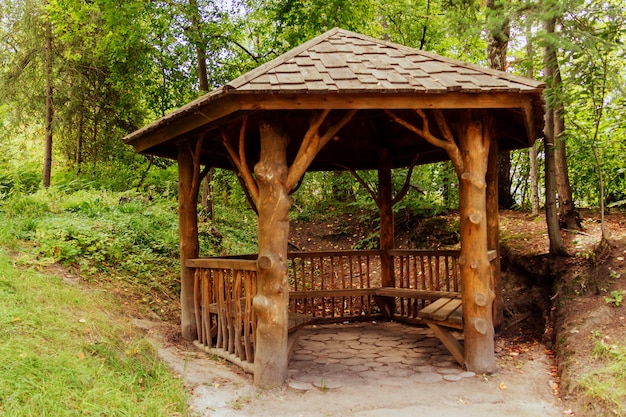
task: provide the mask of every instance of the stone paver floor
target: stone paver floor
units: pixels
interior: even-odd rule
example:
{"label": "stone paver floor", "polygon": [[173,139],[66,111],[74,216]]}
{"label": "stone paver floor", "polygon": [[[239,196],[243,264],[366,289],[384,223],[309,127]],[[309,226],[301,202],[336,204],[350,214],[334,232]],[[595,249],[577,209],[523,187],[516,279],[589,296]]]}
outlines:
{"label": "stone paver floor", "polygon": [[465,372],[435,336],[430,329],[389,322],[367,322],[361,323],[332,324],[309,326],[303,329],[296,347],[289,363],[289,387],[300,390],[307,390],[315,388],[330,389],[346,386],[403,386],[407,384],[422,383],[452,382],[476,376],[473,372]]}

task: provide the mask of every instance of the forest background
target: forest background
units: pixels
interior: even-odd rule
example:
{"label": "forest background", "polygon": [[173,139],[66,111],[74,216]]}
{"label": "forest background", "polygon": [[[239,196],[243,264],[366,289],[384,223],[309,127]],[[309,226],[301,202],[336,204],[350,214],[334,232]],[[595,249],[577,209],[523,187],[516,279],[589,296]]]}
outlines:
{"label": "forest background", "polygon": [[[558,227],[577,229],[576,208],[620,211],[626,208],[626,6],[625,0],[324,0],[151,0],[0,0],[0,217],[0,243],[19,255],[19,263],[41,266],[59,262],[89,280],[124,288],[162,318],[175,319],[178,268],[177,175],[173,161],[138,155],[121,141],[121,137],[323,32],[336,26],[453,58],[542,80],[546,83],[546,137],[533,148],[499,155],[499,200],[502,207],[536,213],[545,208],[552,222],[550,251],[557,254],[563,251]],[[201,246],[204,255],[250,253],[256,251],[256,220],[233,173],[215,169],[206,185],[202,203]],[[293,217],[302,220],[322,216],[329,211],[366,213],[375,223],[376,209],[368,194],[348,173],[311,173],[294,197]],[[458,195],[454,171],[448,162],[415,168],[411,181],[420,192],[411,192],[394,208],[399,216],[425,218],[457,209]],[[376,233],[356,242],[355,247],[375,247]],[[406,169],[394,173],[396,188],[402,188]],[[375,173],[363,172],[360,177],[375,185]]]}

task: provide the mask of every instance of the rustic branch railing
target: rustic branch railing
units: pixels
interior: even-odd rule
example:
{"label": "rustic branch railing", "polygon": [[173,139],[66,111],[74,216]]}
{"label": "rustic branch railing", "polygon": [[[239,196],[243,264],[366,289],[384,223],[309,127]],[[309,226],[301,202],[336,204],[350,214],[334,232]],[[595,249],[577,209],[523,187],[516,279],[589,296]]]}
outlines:
{"label": "rustic branch railing", "polygon": [[292,286],[290,294],[290,310],[296,313],[308,315],[314,318],[352,318],[362,316],[368,316],[378,311],[368,290],[380,286],[380,251],[372,250],[368,251],[297,252],[288,253],[289,265],[289,281]]}
{"label": "rustic branch railing", "polygon": [[[377,317],[380,313],[374,297],[395,298],[396,308],[393,318],[400,321],[419,322],[418,312],[443,294],[453,297],[458,296],[461,290],[461,281],[458,263],[459,251],[393,250],[389,252],[393,259],[395,282],[395,288],[381,288],[381,250],[363,251],[295,252],[288,253],[288,270],[290,287],[290,313],[308,316],[317,321],[355,320],[361,318]],[[194,269],[194,293],[197,334],[197,343],[210,352],[234,362],[249,372],[254,361],[254,339],[256,327],[256,317],[252,307],[253,299],[256,293],[256,254],[226,258],[204,258],[187,260],[186,266]]]}
{"label": "rustic branch railing", "polygon": [[252,306],[252,301],[256,291],[257,267],[256,260],[213,258],[204,258],[200,259],[191,259],[186,262],[187,267],[195,268],[194,281],[194,294],[198,343],[213,353],[237,363],[246,370],[254,361],[254,342],[257,319]]}
{"label": "rustic branch railing", "polygon": [[[456,293],[461,293],[461,277],[458,262],[460,250],[439,250],[435,251],[419,250],[392,250],[388,252],[394,259],[395,287],[425,291]],[[428,298],[398,297],[396,301],[396,314],[393,318],[413,320],[418,318],[417,312],[431,302]]]}

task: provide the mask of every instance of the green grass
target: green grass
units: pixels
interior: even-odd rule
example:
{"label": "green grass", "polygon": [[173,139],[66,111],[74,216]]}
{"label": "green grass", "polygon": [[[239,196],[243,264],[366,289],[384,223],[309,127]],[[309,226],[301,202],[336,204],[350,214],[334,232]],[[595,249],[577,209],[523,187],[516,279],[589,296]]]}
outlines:
{"label": "green grass", "polygon": [[590,403],[603,404],[605,409],[610,410],[610,415],[623,415],[626,410],[626,346],[619,343],[615,343],[607,344],[604,340],[597,338],[593,352],[594,357],[598,362],[597,367],[580,378],[579,385],[585,395],[589,400]]}
{"label": "green grass", "polygon": [[85,291],[65,283],[57,276],[16,268],[6,253],[0,249],[0,350],[0,415],[15,416],[159,416],[187,415],[186,394],[181,380],[174,377],[163,363],[159,362],[152,347],[121,314],[115,301],[106,292],[92,289]]}

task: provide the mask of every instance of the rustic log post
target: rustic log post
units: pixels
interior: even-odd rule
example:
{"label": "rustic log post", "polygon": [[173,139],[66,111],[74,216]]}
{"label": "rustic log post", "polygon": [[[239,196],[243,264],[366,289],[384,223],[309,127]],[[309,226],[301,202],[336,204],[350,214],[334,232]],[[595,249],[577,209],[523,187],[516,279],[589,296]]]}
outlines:
{"label": "rustic log post", "polygon": [[191,147],[186,142],[178,146],[178,174],[179,178],[178,187],[179,219],[180,253],[181,275],[181,329],[182,337],[186,340],[195,340],[197,336],[197,331],[194,302],[194,270],[185,266],[186,259],[198,258],[199,251],[198,232],[197,211],[198,187],[194,185],[194,160]]}
{"label": "rustic log post", "polygon": [[[502,324],[504,316],[504,303],[499,242],[499,216],[498,193],[498,171],[497,167],[498,155],[498,144],[496,140],[491,140],[486,177],[487,188],[486,192],[487,206],[487,229],[488,251],[496,251],[496,257],[491,261],[491,265],[493,277],[493,284],[495,297],[493,307],[493,318],[494,328],[499,328]],[[491,136],[491,132],[486,131],[485,134]]]}
{"label": "rustic log post", "polygon": [[[380,227],[381,273],[381,283],[383,287],[395,287],[393,258],[387,253],[394,248],[394,219],[392,197],[391,161],[388,149],[382,147],[379,151],[378,179]],[[391,297],[376,297],[376,301],[384,317],[388,319],[392,317],[395,311],[395,299]]]}
{"label": "rustic log post", "polygon": [[486,176],[490,137],[483,132],[484,122],[481,118],[480,113],[469,110],[459,136],[459,144],[463,159],[463,171],[460,176],[460,212],[461,234],[461,252],[459,262],[461,268],[463,313],[465,338],[465,361],[468,370],[478,373],[492,373],[497,371],[494,354],[494,332],[492,310],[494,297],[492,271],[488,257],[486,185]]}
{"label": "rustic log post", "polygon": [[292,204],[286,187],[288,168],[286,160],[286,151],[289,138],[282,129],[278,118],[262,119],[259,125],[261,141],[260,161],[255,165],[255,171],[259,193],[257,204],[258,212],[258,248],[257,293],[253,301],[253,306],[258,318],[255,343],[254,384],[260,388],[273,388],[283,385],[287,378],[288,356],[288,312],[289,292],[287,258],[287,249],[289,226],[289,211]]}

